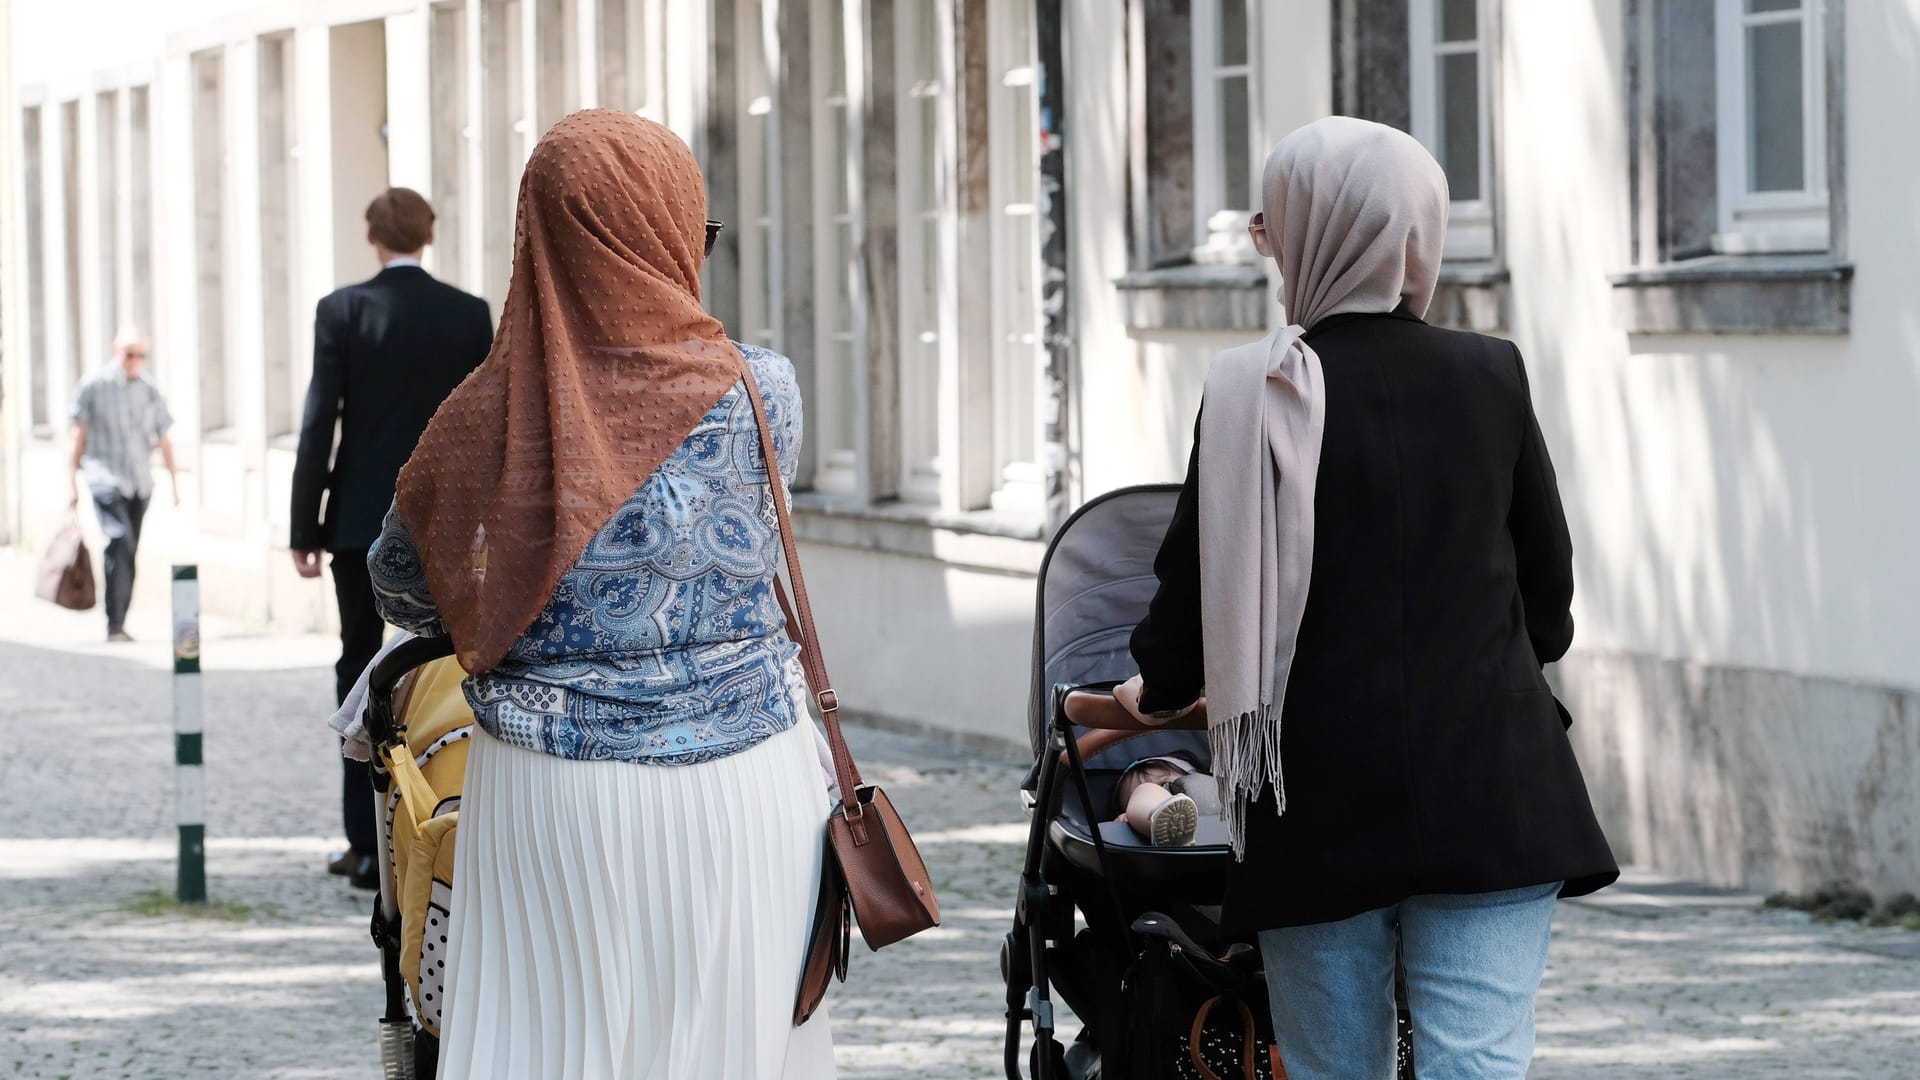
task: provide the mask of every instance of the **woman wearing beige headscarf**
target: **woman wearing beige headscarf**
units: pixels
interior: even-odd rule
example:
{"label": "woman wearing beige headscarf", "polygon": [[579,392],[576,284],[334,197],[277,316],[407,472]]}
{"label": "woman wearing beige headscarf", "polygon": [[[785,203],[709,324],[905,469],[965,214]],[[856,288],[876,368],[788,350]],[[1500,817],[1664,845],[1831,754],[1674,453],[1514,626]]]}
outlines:
{"label": "woman wearing beige headscarf", "polygon": [[1255,246],[1279,263],[1289,324],[1260,342],[1221,354],[1208,375],[1193,463],[1156,568],[1162,586],[1131,644],[1142,673],[1119,696],[1146,719],[1175,715],[1206,694],[1219,795],[1238,857],[1224,911],[1230,929],[1260,932],[1280,1050],[1292,1080],[1390,1077],[1394,1067],[1393,977],[1397,936],[1408,978],[1415,1060],[1421,1077],[1524,1077],[1533,1048],[1533,999],[1543,972],[1554,899],[1601,889],[1618,875],[1541,668],[1565,653],[1571,641],[1571,542],[1521,359],[1512,343],[1424,324],[1440,262],[1448,195],[1442,169],[1411,136],[1376,123],[1332,117],[1289,134],[1267,160]]}
{"label": "woman wearing beige headscarf", "polygon": [[795,374],[785,357],[730,342],[701,305],[699,283],[706,227],[704,183],[690,150],[664,127],[628,114],[593,109],[563,119],[535,146],[521,183],[512,281],[492,353],[437,413],[400,478],[395,508],[368,561],[385,618],[419,634],[451,634],[478,722],[466,775],[452,891],[443,995],[422,1005],[442,1013],[442,1078],[614,1077],[659,1080],[818,1080],[834,1075],[825,1010],[797,1029],[791,1021],[821,861],[826,807],[796,654],[770,587],[780,551],[773,489],[744,375],[761,388],[781,476],[794,475],[801,430]]}

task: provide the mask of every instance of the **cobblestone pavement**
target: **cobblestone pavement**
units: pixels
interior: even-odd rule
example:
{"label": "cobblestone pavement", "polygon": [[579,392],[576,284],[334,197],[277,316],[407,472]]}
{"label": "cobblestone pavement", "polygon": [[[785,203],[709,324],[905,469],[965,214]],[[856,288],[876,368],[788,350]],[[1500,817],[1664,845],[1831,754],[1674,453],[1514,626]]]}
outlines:
{"label": "cobblestone pavement", "polygon": [[[135,647],[98,645],[97,616],[72,616],[26,599],[23,574],[0,553],[0,940],[0,1076],[361,1078],[376,1074],[372,1024],[380,1006],[379,975],[365,931],[367,897],[319,871],[338,824],[333,742],[319,720],[329,704],[331,641],[309,637],[248,637],[211,619],[205,629],[210,892],[234,918],[143,912],[135,898],[174,886],[169,692],[162,612],[135,610]],[[1646,882],[1595,905],[1561,905],[1551,966],[1541,998],[1537,1076],[1604,1080],[1663,1077],[1912,1077],[1920,1074],[1920,935],[1812,925],[1804,916],[1756,911],[1750,900]],[[1003,1028],[997,960],[1025,835],[1015,789],[1024,767],[896,734],[853,732],[856,752],[911,822],[942,889],[946,926],[877,955],[856,948],[852,981],[831,998],[841,1075],[850,1079],[999,1077]]]}

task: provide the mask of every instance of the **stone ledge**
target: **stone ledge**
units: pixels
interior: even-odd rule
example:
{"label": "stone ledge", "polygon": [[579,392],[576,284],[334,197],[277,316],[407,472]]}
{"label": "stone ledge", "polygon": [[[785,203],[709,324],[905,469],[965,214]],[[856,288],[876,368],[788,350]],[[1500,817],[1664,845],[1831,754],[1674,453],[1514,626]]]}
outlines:
{"label": "stone ledge", "polygon": [[1618,324],[1631,333],[1726,334],[1771,333],[1844,334],[1850,331],[1850,283],[1854,267],[1825,255],[1783,256],[1715,256],[1625,271],[1611,276]]}
{"label": "stone ledge", "polygon": [[1508,325],[1510,274],[1506,267],[1495,262],[1443,263],[1426,320],[1431,324],[1480,333],[1504,333]]}
{"label": "stone ledge", "polygon": [[1115,280],[1123,308],[1125,325],[1130,329],[1265,330],[1272,303],[1266,273],[1262,267],[1185,265],[1132,273]]}

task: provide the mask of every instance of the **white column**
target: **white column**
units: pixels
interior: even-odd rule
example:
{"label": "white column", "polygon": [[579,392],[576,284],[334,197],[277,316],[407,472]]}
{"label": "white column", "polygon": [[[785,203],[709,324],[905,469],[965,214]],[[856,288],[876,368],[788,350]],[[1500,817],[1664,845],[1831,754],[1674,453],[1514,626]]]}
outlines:
{"label": "white column", "polygon": [[431,199],[433,190],[432,161],[430,59],[430,8],[424,4],[409,12],[385,19],[389,184],[411,188]]}
{"label": "white column", "polygon": [[80,295],[69,300],[79,303],[81,336],[77,344],[78,372],[83,374],[104,361],[109,346],[102,336],[100,311],[105,292],[96,255],[104,239],[99,214],[100,166],[98,147],[98,125],[111,119],[98,116],[98,95],[88,87],[79,95],[77,132],[78,160],[78,185],[74,195],[77,201],[79,250],[68,255],[78,260]]}
{"label": "white column", "polygon": [[243,488],[236,515],[242,534],[256,542],[264,540],[266,480],[266,396],[260,176],[259,49],[256,37],[230,44],[225,51],[222,111],[228,136],[224,176],[224,238],[223,312],[231,424],[239,454]]}
{"label": "white column", "polygon": [[[1251,71],[1256,137],[1251,154],[1256,170],[1263,168],[1266,155],[1283,136],[1299,127],[1333,113],[1333,37],[1331,4],[1305,4],[1280,15],[1261,2],[1250,5],[1250,33],[1259,46],[1250,56],[1289,56],[1291,61],[1283,65],[1253,64]],[[1269,258],[1261,261],[1268,274],[1269,293],[1277,291],[1281,283],[1277,264]],[[1267,305],[1269,322],[1276,328],[1285,324],[1284,308],[1272,303]]]}
{"label": "white column", "polygon": [[572,12],[574,16],[576,95],[579,108],[591,108],[603,104],[599,99],[599,11],[603,4],[620,2],[620,0],[575,0]]}
{"label": "white column", "polygon": [[688,143],[704,162],[707,79],[710,48],[710,12],[708,0],[663,0],[666,5],[661,35],[647,40],[649,66],[658,64],[664,79],[663,92],[664,116],[661,121]]}
{"label": "white column", "polygon": [[[16,543],[20,527],[20,452],[33,415],[28,397],[31,380],[28,354],[29,328],[23,327],[26,317],[22,271],[0,274],[0,309],[7,317],[0,321],[0,356],[16,358],[0,370],[0,544]],[[6,188],[0,192],[0,255],[13,267],[27,267],[23,223],[24,203],[18,149],[22,144],[19,96],[14,91],[10,56],[0,55],[0,156],[0,177]]]}
{"label": "white column", "polygon": [[432,135],[432,69],[427,65],[430,58],[430,10],[423,4],[411,12],[386,17],[386,166],[389,183],[400,188],[412,188],[427,198],[434,196],[434,139]]}
{"label": "white column", "polygon": [[69,296],[67,262],[74,254],[68,251],[66,224],[67,196],[64,181],[65,123],[64,104],[50,96],[42,115],[42,203],[44,215],[45,271],[43,282],[47,323],[45,341],[48,354],[47,377],[50,422],[56,430],[65,430],[67,412],[79,370],[79,343],[72,341],[69,305],[78,303],[80,298]]}
{"label": "white column", "polygon": [[[198,472],[201,424],[199,338],[197,320],[197,260],[195,240],[194,66],[190,55],[182,53],[165,58],[150,97],[155,173],[160,186],[155,198],[156,246],[154,266],[162,271],[154,285],[156,326],[153,331],[155,353],[165,353],[160,368],[169,407],[175,418],[174,442],[187,445],[193,468]],[[58,322],[50,319],[50,334]]]}
{"label": "white column", "polygon": [[[115,138],[118,169],[111,179],[116,207],[117,238],[114,245],[118,256],[114,270],[116,279],[114,292],[118,306],[110,323],[116,326],[135,322],[134,299],[134,278],[136,226],[134,220],[134,184],[147,182],[145,178],[133,178],[134,141],[131,93],[124,87],[114,95],[117,118]],[[142,327],[150,336],[153,332],[152,327]]]}
{"label": "white column", "polygon": [[[485,175],[484,147],[481,141],[486,122],[486,73],[482,7],[486,0],[465,0],[466,31],[464,35],[466,75],[463,81],[466,96],[465,121],[462,132],[462,182],[460,186],[463,203],[461,248],[466,263],[461,278],[470,292],[483,295],[486,291],[485,246],[489,206],[488,184],[505,182],[499,179],[491,180]],[[497,322],[500,314],[497,303],[492,313]]]}
{"label": "white column", "polygon": [[301,210],[293,224],[298,236],[292,319],[300,329],[291,358],[291,384],[302,394],[311,374],[312,320],[317,301],[333,289],[335,276],[331,141],[331,32],[325,24],[296,28],[293,41],[295,92],[290,107],[295,133],[294,167],[297,173],[297,204]]}

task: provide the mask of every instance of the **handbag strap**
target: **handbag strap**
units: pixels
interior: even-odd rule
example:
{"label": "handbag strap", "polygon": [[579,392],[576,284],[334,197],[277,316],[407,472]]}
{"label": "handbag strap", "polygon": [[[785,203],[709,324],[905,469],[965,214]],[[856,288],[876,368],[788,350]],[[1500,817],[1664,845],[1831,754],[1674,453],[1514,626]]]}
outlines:
{"label": "handbag strap", "polygon": [[844,740],[839,719],[839,703],[818,647],[818,635],[793,533],[787,497],[761,393],[749,364],[742,360],[741,369],[745,389],[755,415],[762,450],[767,466],[788,577],[792,579],[792,603],[776,573],[773,586],[791,635],[797,628],[801,664],[812,695],[822,714],[844,808],[849,818],[857,821],[861,811],[858,794],[862,779]]}
{"label": "handbag strap", "polygon": [[1205,1080],[1222,1080],[1221,1076],[1211,1067],[1202,1054],[1202,1045],[1206,1024],[1216,1006],[1223,1001],[1230,1001],[1236,1006],[1242,1021],[1243,1043],[1241,1061],[1246,1080],[1257,1080],[1256,1053],[1257,1045],[1256,1026],[1251,1010],[1243,999],[1218,995],[1204,1002],[1196,1013],[1189,1033],[1188,1048],[1190,1059]]}

